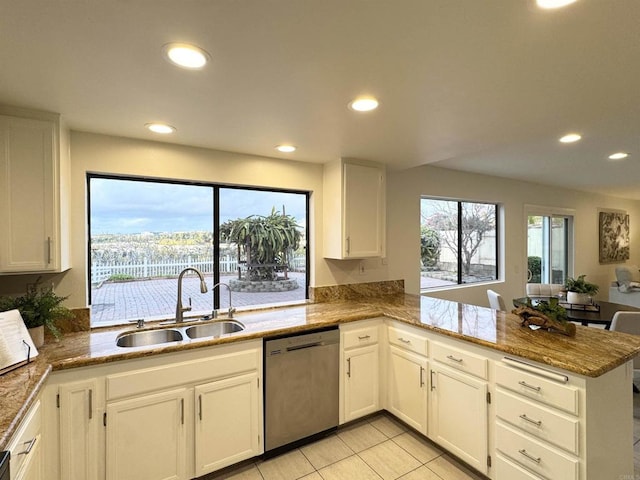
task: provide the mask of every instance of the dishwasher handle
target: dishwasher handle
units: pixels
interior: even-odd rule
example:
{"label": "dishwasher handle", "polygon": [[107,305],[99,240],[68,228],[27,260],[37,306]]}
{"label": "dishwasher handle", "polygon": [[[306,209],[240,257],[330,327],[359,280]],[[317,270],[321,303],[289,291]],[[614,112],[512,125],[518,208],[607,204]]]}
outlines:
{"label": "dishwasher handle", "polygon": [[286,351],[292,351],[322,346],[324,345],[324,342],[315,342],[306,344],[300,345],[298,345],[287,347]]}

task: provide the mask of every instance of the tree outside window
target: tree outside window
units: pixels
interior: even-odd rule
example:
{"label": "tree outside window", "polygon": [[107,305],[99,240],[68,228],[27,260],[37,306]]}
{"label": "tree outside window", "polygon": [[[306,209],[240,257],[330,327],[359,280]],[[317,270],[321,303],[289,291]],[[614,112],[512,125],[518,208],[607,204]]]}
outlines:
{"label": "tree outside window", "polygon": [[498,266],[497,261],[497,205],[475,202],[421,198],[421,285],[423,289],[451,285],[488,281],[497,279]]}

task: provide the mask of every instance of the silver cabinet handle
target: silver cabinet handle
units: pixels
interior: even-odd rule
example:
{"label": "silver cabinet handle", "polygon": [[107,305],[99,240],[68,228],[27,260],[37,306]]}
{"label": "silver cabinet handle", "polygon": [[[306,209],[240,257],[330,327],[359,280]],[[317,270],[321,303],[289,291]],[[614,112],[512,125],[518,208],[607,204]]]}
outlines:
{"label": "silver cabinet handle", "polygon": [[347,237],[346,240],[346,252],[348,256],[350,253],[350,237]]}
{"label": "silver cabinet handle", "polygon": [[347,375],[350,379],[351,375],[351,358],[348,358],[347,361]]}
{"label": "silver cabinet handle", "polygon": [[541,457],[535,457],[527,452],[525,449],[522,449],[518,452],[522,455],[538,464],[541,462]]}
{"label": "silver cabinet handle", "polygon": [[37,441],[37,437],[35,437],[29,441],[23,443],[23,445],[26,445],[26,448],[22,451],[17,454],[18,455],[28,455]]}
{"label": "silver cabinet handle", "polygon": [[361,340],[366,340],[370,338],[370,335],[365,335],[363,336],[358,336],[358,339]]}
{"label": "silver cabinet handle", "polygon": [[525,414],[522,414],[518,417],[525,421],[530,423],[538,427],[538,428],[541,427],[542,423],[542,421],[538,421],[531,419]]}
{"label": "silver cabinet handle", "polygon": [[47,237],[47,264],[51,264],[52,260],[51,238],[52,237]]}
{"label": "silver cabinet handle", "polygon": [[184,413],[185,415],[184,406],[184,399],[181,399],[181,424],[184,425]]}
{"label": "silver cabinet handle", "polygon": [[397,339],[399,340],[399,341],[406,344],[410,344],[412,342],[409,340],[405,340],[405,339],[401,337]]}
{"label": "silver cabinet handle", "polygon": [[201,393],[198,397],[199,418],[201,422],[203,417],[202,402],[202,396]]}
{"label": "silver cabinet handle", "polygon": [[88,416],[89,420],[91,420],[93,416],[93,396],[92,389],[89,389],[88,394],[88,405],[89,411]]}
{"label": "silver cabinet handle", "polygon": [[434,371],[432,370],[430,370],[430,380],[431,386],[430,390],[433,391],[435,389],[434,376]]}
{"label": "silver cabinet handle", "polygon": [[454,362],[458,363],[462,363],[463,361],[463,359],[461,358],[457,358],[451,355],[447,355],[447,357],[446,358]]}
{"label": "silver cabinet handle", "polygon": [[423,387],[424,385],[424,381],[423,374],[425,369],[422,367],[420,367],[420,387]]}
{"label": "silver cabinet handle", "polygon": [[520,381],[519,384],[520,385],[526,388],[539,392],[541,391],[541,387],[537,386],[533,386],[529,384],[524,381]]}

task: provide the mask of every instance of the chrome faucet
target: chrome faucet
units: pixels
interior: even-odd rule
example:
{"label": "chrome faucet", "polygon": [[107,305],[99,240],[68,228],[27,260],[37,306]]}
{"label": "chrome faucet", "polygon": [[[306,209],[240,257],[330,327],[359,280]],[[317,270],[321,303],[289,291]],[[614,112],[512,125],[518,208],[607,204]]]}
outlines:
{"label": "chrome faucet", "polygon": [[[236,310],[232,306],[232,295],[230,286],[226,283],[220,282],[211,287],[214,292],[216,287],[225,286],[227,287],[229,294],[229,306],[227,314],[228,314],[228,318],[233,318],[233,315]],[[217,316],[215,310],[214,313],[214,319]]]}
{"label": "chrome faucet", "polygon": [[202,294],[207,293],[208,289],[203,275],[199,270],[193,267],[186,267],[179,275],[177,285],[177,298],[176,313],[175,315],[176,319],[176,323],[183,323],[183,313],[191,310],[191,298],[189,298],[189,307],[183,307],[182,300],[182,280],[184,275],[189,271],[191,271],[197,274],[200,280],[200,290]]}

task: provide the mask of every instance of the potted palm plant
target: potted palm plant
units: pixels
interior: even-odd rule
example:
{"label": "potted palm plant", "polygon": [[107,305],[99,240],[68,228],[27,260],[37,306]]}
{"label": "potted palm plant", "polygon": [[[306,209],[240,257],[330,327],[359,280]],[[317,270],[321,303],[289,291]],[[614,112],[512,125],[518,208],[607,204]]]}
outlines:
{"label": "potted palm plant", "polygon": [[44,326],[57,338],[60,338],[61,333],[56,324],[59,320],[72,318],[73,314],[70,310],[62,305],[62,302],[68,298],[57,295],[52,288],[41,288],[39,280],[34,284],[29,286],[26,293],[22,296],[14,297],[6,296],[0,297],[0,311],[16,309],[19,311],[36,347],[42,346],[44,342]]}
{"label": "potted palm plant", "polygon": [[592,304],[592,297],[597,293],[599,289],[598,285],[586,281],[585,279],[586,275],[581,275],[576,278],[568,277],[565,282],[565,287],[567,291],[567,302],[571,304]]}

